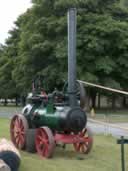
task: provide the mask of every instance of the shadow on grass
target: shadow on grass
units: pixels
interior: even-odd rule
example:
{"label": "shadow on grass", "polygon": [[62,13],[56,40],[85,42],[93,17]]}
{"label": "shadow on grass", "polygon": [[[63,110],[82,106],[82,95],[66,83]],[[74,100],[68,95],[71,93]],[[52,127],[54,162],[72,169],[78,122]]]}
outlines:
{"label": "shadow on grass", "polygon": [[85,160],[83,159],[87,158],[88,154],[84,154],[76,152],[73,148],[73,146],[71,149],[71,146],[67,147],[66,149],[58,148],[59,147],[55,148],[55,150],[53,156],[55,159],[59,159],[57,158],[62,159],[66,159],[75,160],[73,159],[81,160]]}
{"label": "shadow on grass", "polygon": [[[88,155],[89,154],[84,154],[76,152],[75,149],[73,152],[73,148],[67,149],[69,150],[65,149],[64,149],[56,147],[53,154],[52,158],[49,159],[48,160],[50,160],[50,159],[59,160],[57,159],[66,160],[83,160],[89,158]],[[21,151],[21,154],[24,155],[24,158],[32,158],[36,160],[46,160],[47,159],[43,158],[42,157],[37,154],[39,153],[31,153],[23,151]]]}

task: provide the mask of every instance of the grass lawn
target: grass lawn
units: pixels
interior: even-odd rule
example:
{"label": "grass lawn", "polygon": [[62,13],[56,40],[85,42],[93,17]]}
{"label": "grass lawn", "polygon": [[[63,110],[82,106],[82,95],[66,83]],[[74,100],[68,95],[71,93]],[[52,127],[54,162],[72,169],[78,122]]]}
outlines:
{"label": "grass lawn", "polygon": [[[60,148],[56,148],[54,155],[52,159],[46,159],[42,160],[37,154],[32,154],[25,152],[21,152],[22,159],[21,166],[19,171],[119,171],[121,170],[120,159],[120,145],[116,145],[116,139],[115,139],[111,136],[95,135],[94,138],[94,144],[93,149],[89,155],[82,155],[75,152],[71,145],[66,146],[68,147],[64,150]],[[9,139],[9,120],[7,119],[0,119],[0,137],[5,137]],[[126,161],[128,161],[128,150],[126,150]],[[79,160],[80,157],[84,158],[82,159],[84,160]],[[128,162],[126,162],[127,166],[128,169]],[[126,147],[127,149],[127,144]]]}

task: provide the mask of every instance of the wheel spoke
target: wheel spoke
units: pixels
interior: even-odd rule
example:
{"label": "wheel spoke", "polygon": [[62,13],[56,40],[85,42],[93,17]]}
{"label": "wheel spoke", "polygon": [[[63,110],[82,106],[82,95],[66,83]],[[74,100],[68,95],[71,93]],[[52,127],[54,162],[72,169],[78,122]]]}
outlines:
{"label": "wheel spoke", "polygon": [[16,144],[17,146],[19,143],[19,139],[20,139],[18,135],[16,139],[15,138]]}
{"label": "wheel spoke", "polygon": [[15,137],[19,132],[17,130],[13,130],[12,132],[14,136]]}
{"label": "wheel spoke", "polygon": [[89,144],[89,143],[93,143],[91,142],[93,141],[91,137],[85,137],[85,142]]}
{"label": "wheel spoke", "polygon": [[81,143],[79,143],[78,146],[78,151],[80,151],[81,145]]}
{"label": "wheel spoke", "polygon": [[47,156],[49,152],[48,147],[49,146],[45,146],[44,151],[44,155]]}
{"label": "wheel spoke", "polygon": [[19,136],[19,134],[16,134],[15,137],[16,140]]}
{"label": "wheel spoke", "polygon": [[48,148],[48,145],[44,143],[41,143],[40,141],[39,149],[40,147],[40,151],[43,156],[45,156],[45,154]]}
{"label": "wheel spoke", "polygon": [[87,132],[87,129],[83,129],[83,131],[81,133],[82,136],[85,136]]}
{"label": "wheel spoke", "polygon": [[45,156],[46,156],[46,146],[44,144],[42,151],[42,155]]}
{"label": "wheel spoke", "polygon": [[48,144],[48,140],[43,137],[39,137],[41,136],[37,137],[37,139],[38,139],[40,143],[44,144]]}
{"label": "wheel spoke", "polygon": [[38,135],[37,140],[40,142],[42,138],[40,135]]}
{"label": "wheel spoke", "polygon": [[23,122],[20,127],[20,130],[24,132],[24,129]]}
{"label": "wheel spoke", "polygon": [[85,145],[81,144],[80,152],[84,153],[85,151],[84,146]]}
{"label": "wheel spoke", "polygon": [[19,124],[17,116],[14,122],[14,127],[19,128]]}
{"label": "wheel spoke", "polygon": [[21,142],[24,143],[24,136],[22,134],[20,137]]}
{"label": "wheel spoke", "polygon": [[80,143],[76,143],[75,146],[76,146],[76,150],[79,151],[80,151],[81,144]]}
{"label": "wheel spoke", "polygon": [[47,145],[48,144],[48,140],[43,138],[42,141],[43,143]]}
{"label": "wheel spoke", "polygon": [[88,147],[84,142],[82,150],[83,154],[84,152],[85,154],[88,149]]}
{"label": "wheel spoke", "polygon": [[23,127],[23,122],[19,117],[19,124],[20,128]]}
{"label": "wheel spoke", "polygon": [[48,138],[45,132],[41,131],[41,136],[45,139],[47,139]]}
{"label": "wheel spoke", "polygon": [[22,131],[19,133],[23,136],[25,136],[25,132],[23,131]]}

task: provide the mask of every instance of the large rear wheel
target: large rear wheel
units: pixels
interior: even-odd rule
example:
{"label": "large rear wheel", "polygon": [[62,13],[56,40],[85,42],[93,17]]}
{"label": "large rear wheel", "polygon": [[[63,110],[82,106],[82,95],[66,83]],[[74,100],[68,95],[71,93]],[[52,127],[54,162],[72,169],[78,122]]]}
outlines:
{"label": "large rear wheel", "polygon": [[26,144],[26,133],[28,129],[28,124],[26,119],[23,115],[19,114],[15,115],[14,116],[11,120],[10,129],[11,139],[15,146],[20,149],[24,149]]}
{"label": "large rear wheel", "polygon": [[37,153],[42,157],[44,158],[48,158],[52,157],[54,151],[55,145],[54,137],[51,130],[47,127],[42,127],[37,129],[35,141]]}

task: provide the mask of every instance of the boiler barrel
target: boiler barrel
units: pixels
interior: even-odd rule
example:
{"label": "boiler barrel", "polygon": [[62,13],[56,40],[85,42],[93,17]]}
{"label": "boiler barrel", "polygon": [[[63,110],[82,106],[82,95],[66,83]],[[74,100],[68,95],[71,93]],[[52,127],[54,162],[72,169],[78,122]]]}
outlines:
{"label": "boiler barrel", "polygon": [[59,107],[58,107],[54,113],[47,113],[47,110],[45,109],[36,109],[35,112],[35,116],[33,120],[33,123],[37,126],[35,127],[47,126],[53,130],[59,131],[64,132],[62,131],[73,132],[78,132],[82,130],[85,126],[87,121],[87,118],[85,112],[78,107],[72,109],[68,107],[67,108]]}

